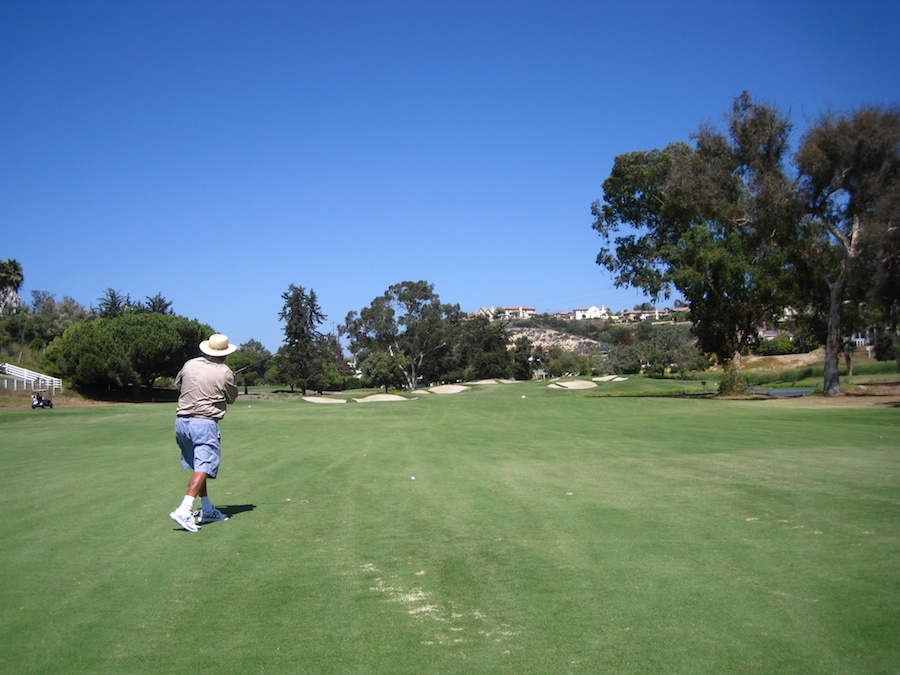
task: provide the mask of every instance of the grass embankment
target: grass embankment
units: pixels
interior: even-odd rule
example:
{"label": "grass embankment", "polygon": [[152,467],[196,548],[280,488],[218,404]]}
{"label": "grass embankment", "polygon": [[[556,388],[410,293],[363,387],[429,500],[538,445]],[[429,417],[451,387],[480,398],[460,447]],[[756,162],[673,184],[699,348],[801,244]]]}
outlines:
{"label": "grass embankment", "polygon": [[0,411],[0,537],[0,671],[17,673],[210,672],[396,673],[549,672],[896,672],[900,667],[900,620],[899,417],[890,407],[843,408],[802,402],[608,398],[531,383],[474,387],[465,393],[396,403],[313,405],[296,399],[238,400],[222,424],[225,456],[222,474],[211,486],[212,498],[233,517],[188,535],[166,517],[180,498],[188,475],[179,471],[172,433],[173,404]]}

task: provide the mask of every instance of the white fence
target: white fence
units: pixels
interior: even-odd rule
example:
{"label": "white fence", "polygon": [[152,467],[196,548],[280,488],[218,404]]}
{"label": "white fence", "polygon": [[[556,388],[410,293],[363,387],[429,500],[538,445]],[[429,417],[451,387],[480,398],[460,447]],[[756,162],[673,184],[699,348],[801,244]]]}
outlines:
{"label": "white fence", "polygon": [[3,379],[3,383],[4,388],[10,388],[9,383],[12,382],[12,388],[15,390],[19,388],[19,384],[21,381],[23,390],[28,389],[34,390],[39,389],[51,389],[54,396],[57,388],[62,392],[62,382],[59,378],[55,378],[6,363],[0,363],[0,375]]}

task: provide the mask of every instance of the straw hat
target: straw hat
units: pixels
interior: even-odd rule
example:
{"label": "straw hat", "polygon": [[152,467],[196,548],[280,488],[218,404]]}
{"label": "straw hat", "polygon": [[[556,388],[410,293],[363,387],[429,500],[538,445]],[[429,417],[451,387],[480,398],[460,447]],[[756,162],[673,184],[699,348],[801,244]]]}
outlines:
{"label": "straw hat", "polygon": [[227,335],[217,334],[212,334],[209,339],[201,342],[199,347],[202,352],[210,356],[219,357],[223,357],[231,354],[238,349],[235,345],[229,344]]}

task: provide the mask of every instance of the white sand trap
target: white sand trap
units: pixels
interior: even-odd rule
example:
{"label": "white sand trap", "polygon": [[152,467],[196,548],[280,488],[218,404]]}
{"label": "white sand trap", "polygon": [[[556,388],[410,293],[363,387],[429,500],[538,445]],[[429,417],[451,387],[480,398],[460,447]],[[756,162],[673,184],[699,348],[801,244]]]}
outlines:
{"label": "white sand trap", "polygon": [[382,402],[405,401],[414,400],[418,397],[408,398],[399,395],[389,394],[374,394],[360,399],[355,397],[353,400],[360,403],[377,402]]}
{"label": "white sand trap", "polygon": [[608,382],[613,380],[617,377],[614,375],[607,375],[605,376],[593,378],[594,381],[601,382]]}
{"label": "white sand trap", "polygon": [[429,391],[435,394],[457,394],[468,390],[468,387],[461,385],[451,385],[440,385],[435,387],[431,387]]}
{"label": "white sand trap", "polygon": [[322,396],[305,396],[301,399],[309,403],[327,404],[342,404],[347,402],[343,399],[339,399]]}
{"label": "white sand trap", "polygon": [[513,384],[517,382],[515,379],[502,379],[498,381],[503,384]]}
{"label": "white sand trap", "polygon": [[493,379],[481,379],[483,380],[476,381],[470,384],[478,384],[482,385],[497,384],[497,381]]}
{"label": "white sand trap", "polygon": [[617,382],[623,382],[628,380],[628,378],[621,377],[617,377],[612,381]]}
{"label": "white sand trap", "polygon": [[576,380],[578,381],[558,382],[558,388],[573,389],[571,390],[580,389],[587,389],[599,386],[595,382],[583,380]]}
{"label": "white sand trap", "polygon": [[559,389],[563,389],[565,388],[557,384],[551,384],[546,386],[548,387],[547,388]]}

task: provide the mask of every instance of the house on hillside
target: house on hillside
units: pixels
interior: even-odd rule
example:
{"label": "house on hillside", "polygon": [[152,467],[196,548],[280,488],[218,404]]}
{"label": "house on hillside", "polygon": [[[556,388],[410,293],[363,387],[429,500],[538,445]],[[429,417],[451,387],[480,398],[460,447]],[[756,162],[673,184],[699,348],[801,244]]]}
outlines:
{"label": "house on hillside", "polygon": [[874,346],[877,338],[877,332],[874,328],[870,328],[863,331],[857,331],[852,334],[849,339],[851,341],[858,347],[863,347]]}
{"label": "house on hillside", "polygon": [[467,315],[470,318],[484,317],[491,321],[498,320],[521,319],[527,319],[537,315],[536,309],[522,306],[510,307],[497,306],[497,307],[483,307]]}
{"label": "house on hillside", "polygon": [[491,321],[493,321],[496,312],[496,308],[492,307],[483,307],[468,315],[471,318],[475,318],[482,317],[486,318]]}
{"label": "house on hillside", "polygon": [[658,321],[672,315],[673,310],[669,308],[652,308],[648,309],[640,309],[623,311],[619,316],[619,323],[636,322],[641,322],[650,319]]}
{"label": "house on hillside", "polygon": [[777,329],[768,327],[767,322],[764,321],[761,328],[757,327],[757,341],[773,341],[779,338],[782,333],[785,332]]}
{"label": "house on hillside", "polygon": [[602,304],[601,307],[592,306],[585,308],[577,308],[572,311],[572,316],[575,320],[598,319],[609,319],[609,312]]}
{"label": "house on hillside", "polygon": [[619,313],[619,322],[621,323],[640,322],[653,317],[653,313],[645,310],[627,310]]}
{"label": "house on hillside", "polygon": [[496,313],[504,319],[527,319],[536,315],[536,310],[533,308],[521,306],[517,306],[515,307],[498,307]]}
{"label": "house on hillside", "polygon": [[691,319],[689,317],[690,307],[686,305],[675,307],[670,310],[670,315],[674,315],[674,320],[679,321],[688,321]]}

